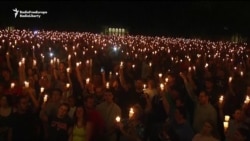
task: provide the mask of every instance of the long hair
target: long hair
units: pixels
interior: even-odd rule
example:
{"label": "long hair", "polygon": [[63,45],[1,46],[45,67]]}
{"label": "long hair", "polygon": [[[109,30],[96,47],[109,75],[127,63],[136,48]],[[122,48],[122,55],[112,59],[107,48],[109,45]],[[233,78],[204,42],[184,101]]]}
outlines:
{"label": "long hair", "polygon": [[80,105],[76,106],[76,108],[73,119],[74,125],[78,124],[77,123],[77,119],[78,120],[76,115],[77,111],[77,108],[82,108],[83,110],[83,126],[86,126],[87,120],[87,113],[86,109],[83,105]]}

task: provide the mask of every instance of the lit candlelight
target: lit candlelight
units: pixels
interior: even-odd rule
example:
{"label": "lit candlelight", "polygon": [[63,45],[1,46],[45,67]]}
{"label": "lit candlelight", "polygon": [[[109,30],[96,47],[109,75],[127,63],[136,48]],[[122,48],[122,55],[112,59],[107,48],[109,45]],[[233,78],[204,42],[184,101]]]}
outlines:
{"label": "lit candlelight", "polygon": [[162,77],[162,73],[160,73],[158,75],[160,79]]}
{"label": "lit candlelight", "polygon": [[90,80],[90,78],[87,78],[86,80],[86,84],[89,84]]}
{"label": "lit candlelight", "polygon": [[51,66],[52,65],[53,65],[54,62],[52,58],[50,61]]}
{"label": "lit candlelight", "polygon": [[58,58],[57,57],[56,61],[59,66],[60,63],[60,59]]}
{"label": "lit candlelight", "polygon": [[120,122],[120,117],[118,115],[116,118],[116,122]]}
{"label": "lit candlelight", "polygon": [[71,72],[70,71],[70,68],[69,67],[66,69],[67,73]]}
{"label": "lit candlelight", "polygon": [[245,99],[244,103],[247,104],[250,102],[250,99],[248,95],[247,95]]}
{"label": "lit candlelight", "polygon": [[44,87],[41,87],[40,90],[41,93],[45,92],[44,91]]}
{"label": "lit candlelight", "polygon": [[228,128],[228,122],[226,120],[225,122],[223,122],[225,132]]}
{"label": "lit candlelight", "polygon": [[229,123],[230,117],[229,115],[225,115],[224,119],[227,123],[228,121]]}
{"label": "lit candlelight", "polygon": [[71,55],[68,55],[68,60],[72,59],[71,58]]}
{"label": "lit candlelight", "polygon": [[228,82],[231,83],[231,82],[233,78],[234,77],[230,76]]}
{"label": "lit candlelight", "polygon": [[36,66],[37,63],[35,59],[33,59],[33,66]]}
{"label": "lit candlelight", "polygon": [[240,73],[240,75],[243,77],[244,74],[242,70]]}
{"label": "lit candlelight", "polygon": [[43,99],[44,103],[47,102],[48,96],[49,95],[45,94]]}
{"label": "lit candlelight", "polygon": [[205,64],[205,69],[209,68],[208,67],[208,63]]}
{"label": "lit candlelight", "polygon": [[110,87],[110,86],[109,82],[106,82],[106,88],[109,89]]}
{"label": "lit candlelight", "polygon": [[143,88],[145,91],[146,87],[146,84],[143,84]]}
{"label": "lit candlelight", "polygon": [[222,103],[224,99],[223,95],[221,95],[219,99],[219,103]]}
{"label": "lit candlelight", "polygon": [[134,65],[133,63],[132,68],[135,68],[135,64]]}
{"label": "lit candlelight", "polygon": [[80,63],[78,62],[77,61],[76,66],[79,67]]}
{"label": "lit candlelight", "polygon": [[149,66],[152,67],[152,63],[150,61]]}
{"label": "lit candlelight", "polygon": [[70,84],[68,82],[66,85],[66,88],[69,88],[70,86]]}
{"label": "lit candlelight", "polygon": [[194,72],[196,69],[196,67],[194,65],[193,68]]}
{"label": "lit candlelight", "polygon": [[118,74],[120,73],[116,72],[116,76],[120,75]]}
{"label": "lit candlelight", "polygon": [[164,84],[162,82],[160,85],[160,88],[163,92],[164,88]]}
{"label": "lit candlelight", "polygon": [[165,81],[167,84],[169,80],[168,81],[168,77],[167,78],[166,76]]}
{"label": "lit candlelight", "polygon": [[120,68],[123,68],[123,62],[121,60],[120,64]]}
{"label": "lit candlelight", "polygon": [[133,116],[134,112],[133,108],[130,108],[129,114],[129,118],[131,118]]}
{"label": "lit candlelight", "polygon": [[22,60],[22,64],[25,64],[25,58],[22,58],[21,62]]}
{"label": "lit candlelight", "polygon": [[29,82],[25,81],[24,80],[25,88],[28,88],[29,86]]}
{"label": "lit candlelight", "polygon": [[190,67],[189,67],[188,70],[190,73],[192,68]]}
{"label": "lit candlelight", "polygon": [[15,83],[13,81],[11,84],[11,88],[14,88],[15,87]]}
{"label": "lit candlelight", "polygon": [[19,62],[19,67],[23,66],[22,65],[22,62],[20,60]]}

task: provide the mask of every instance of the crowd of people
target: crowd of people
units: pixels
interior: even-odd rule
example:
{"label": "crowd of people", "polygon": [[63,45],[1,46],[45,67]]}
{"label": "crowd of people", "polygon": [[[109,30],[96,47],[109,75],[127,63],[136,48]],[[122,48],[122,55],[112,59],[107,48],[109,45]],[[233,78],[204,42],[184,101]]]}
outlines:
{"label": "crowd of people", "polygon": [[250,141],[250,111],[250,51],[247,43],[237,43],[226,41],[213,41],[198,39],[175,38],[165,37],[136,36],[128,35],[123,36],[95,34],[91,33],[48,31],[41,30],[34,31],[16,29],[12,30],[2,29],[0,33],[0,61],[1,65],[0,90],[0,141],[123,141]]}

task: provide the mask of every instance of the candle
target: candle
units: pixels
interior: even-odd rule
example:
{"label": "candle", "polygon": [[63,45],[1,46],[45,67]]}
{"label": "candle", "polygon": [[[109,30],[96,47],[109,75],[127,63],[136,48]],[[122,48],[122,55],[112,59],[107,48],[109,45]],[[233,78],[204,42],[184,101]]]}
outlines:
{"label": "candle", "polygon": [[67,71],[68,74],[70,72],[70,68],[68,67],[66,71]]}
{"label": "candle", "polygon": [[45,92],[44,91],[44,87],[41,87],[40,90],[41,93]]}
{"label": "candle", "polygon": [[161,90],[163,91],[164,89],[164,84],[162,82],[160,85]]}
{"label": "candle", "polygon": [[66,85],[66,88],[69,88],[70,86],[70,84],[68,82]]}
{"label": "candle", "polygon": [[162,77],[162,73],[160,73],[158,75],[160,79]]}
{"label": "candle", "polygon": [[11,84],[11,88],[14,88],[15,87],[15,83],[12,82]]}
{"label": "candle", "polygon": [[90,78],[87,78],[86,80],[86,84],[89,84],[90,80]]}
{"label": "candle", "polygon": [[240,73],[240,75],[243,77],[244,74],[242,70]]}
{"label": "candle", "polygon": [[196,67],[194,65],[193,68],[194,72],[196,69]]}
{"label": "candle", "polygon": [[79,67],[80,63],[78,62],[76,62],[76,66]]}
{"label": "candle", "polygon": [[123,68],[123,62],[121,60],[120,64],[120,68]]}
{"label": "candle", "polygon": [[225,132],[228,128],[228,124],[229,125],[227,121],[226,121],[224,122],[223,123]]}
{"label": "candle", "polygon": [[22,64],[25,64],[25,58],[22,58],[21,62],[22,60]]}
{"label": "candle", "polygon": [[20,60],[19,62],[19,67],[23,66],[22,65],[22,62]]}
{"label": "candle", "polygon": [[225,115],[224,119],[227,123],[228,121],[229,123],[230,117],[229,115]]}
{"label": "candle", "polygon": [[168,81],[168,77],[167,78],[166,76],[165,81],[167,84],[169,80]]}
{"label": "candle", "polygon": [[225,98],[221,95],[219,99],[219,102],[222,103],[224,99]]}
{"label": "candle", "polygon": [[36,66],[37,63],[35,59],[33,59],[33,66]]}
{"label": "candle", "polygon": [[45,94],[43,99],[44,103],[47,102],[48,96],[49,95]]}
{"label": "candle", "polygon": [[133,116],[134,112],[133,108],[130,108],[129,114],[129,118],[131,118]]}
{"label": "candle", "polygon": [[248,95],[247,95],[245,99],[244,103],[247,104],[250,102],[250,99]]}
{"label": "candle", "polygon": [[190,67],[189,67],[188,70],[190,73],[192,68]]}
{"label": "candle", "polygon": [[89,64],[89,60],[86,60],[86,64]]}
{"label": "candle", "polygon": [[116,118],[116,122],[120,122],[120,117],[118,115]]}
{"label": "candle", "polygon": [[230,84],[232,80],[232,76],[230,76],[228,81],[229,81]]}
{"label": "candle", "polygon": [[109,89],[110,87],[110,86],[109,82],[106,82],[106,88]]}
{"label": "candle", "polygon": [[208,63],[205,64],[205,69],[209,68],[208,67]]}
{"label": "candle", "polygon": [[29,86],[29,82],[25,81],[24,80],[25,88],[28,88]]}
{"label": "candle", "polygon": [[58,66],[60,63],[60,59],[58,58],[56,60]]}
{"label": "candle", "polygon": [[135,68],[135,65],[133,63],[132,68]]}
{"label": "candle", "polygon": [[150,68],[152,65],[151,61],[149,64]]}
{"label": "candle", "polygon": [[143,89],[146,89],[146,84],[144,84],[143,87]]}

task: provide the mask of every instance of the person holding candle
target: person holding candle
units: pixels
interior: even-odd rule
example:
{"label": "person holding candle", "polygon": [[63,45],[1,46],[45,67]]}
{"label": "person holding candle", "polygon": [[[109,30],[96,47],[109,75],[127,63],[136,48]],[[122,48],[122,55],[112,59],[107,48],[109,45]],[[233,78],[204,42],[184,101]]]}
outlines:
{"label": "person holding candle", "polygon": [[37,114],[38,110],[35,110],[34,107],[30,106],[29,103],[29,98],[25,95],[21,95],[23,96],[19,96],[17,100],[17,107],[16,112],[14,112],[11,119],[12,126],[11,127],[11,135],[12,141],[20,141],[20,140],[24,141],[29,141],[38,140],[36,130],[37,132],[38,119]]}
{"label": "person holding candle", "polygon": [[244,114],[242,110],[241,109],[237,109],[237,111],[236,109],[233,115],[233,120],[232,118],[229,122],[229,124],[228,128],[225,133],[226,139],[226,141],[234,141],[233,138],[234,135],[238,128],[243,128],[245,127],[246,129],[246,125],[244,123],[244,117],[243,113]]}
{"label": "person holding candle", "polygon": [[152,80],[148,80],[147,84],[147,88],[145,88],[144,93],[148,94],[149,98],[152,99],[155,94],[156,96],[157,92],[157,91],[154,80],[150,79]]}
{"label": "person holding candle", "polygon": [[167,99],[165,91],[162,91],[159,85],[157,94],[154,96],[153,97],[151,102],[149,102],[149,110],[146,111],[149,111],[148,120],[146,124],[148,124],[147,127],[146,132],[148,132],[149,139],[152,140],[158,139],[158,135],[161,130],[163,125],[168,117],[169,117],[169,113],[170,109],[169,103]]}
{"label": "person holding candle", "polygon": [[114,124],[116,116],[121,116],[121,110],[119,106],[115,103],[114,104],[113,97],[113,93],[111,91],[107,90],[104,93],[104,97],[105,101],[100,104],[96,106],[97,111],[99,111],[104,120],[105,125],[106,129],[105,132],[105,136],[104,140],[107,141],[115,141],[117,137],[116,131],[115,124]]}
{"label": "person holding candle", "polygon": [[144,141],[145,139],[145,126],[143,122],[142,118],[144,114],[142,107],[139,104],[135,104],[137,105],[132,106],[132,108],[134,112],[133,114],[126,124],[122,122],[118,122],[117,125],[121,133],[121,136],[120,141]]}

